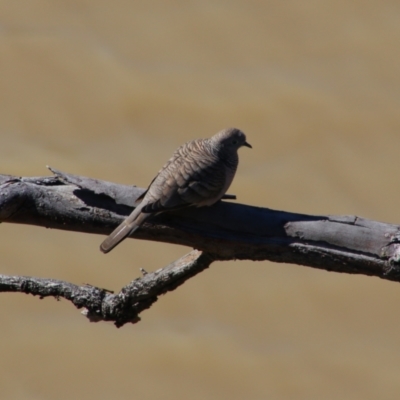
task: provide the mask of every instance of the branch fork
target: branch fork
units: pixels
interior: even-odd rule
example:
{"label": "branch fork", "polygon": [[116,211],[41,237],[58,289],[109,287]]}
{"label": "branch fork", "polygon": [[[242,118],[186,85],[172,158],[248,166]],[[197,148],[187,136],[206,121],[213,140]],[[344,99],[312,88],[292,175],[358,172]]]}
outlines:
{"label": "branch fork", "polygon": [[[149,274],[141,268],[143,276],[129,283],[116,294],[89,285],[81,286],[53,279],[0,275],[0,292],[20,292],[47,297],[64,298],[70,301],[79,309],[84,308],[84,313],[90,321],[113,321],[117,327],[140,321],[139,314],[153,304],[160,295],[172,290],[209,266],[213,261],[240,259],[294,263],[324,270],[374,276],[393,281],[400,281],[400,226],[373,221],[354,216],[305,215],[221,201],[210,207],[184,209],[155,216],[134,233],[134,238],[185,245],[195,249],[170,265]],[[0,222],[28,224],[50,228],[108,235],[133,209],[136,200],[145,189],[65,173],[49,167],[54,175],[45,177],[16,177],[9,175],[0,175]],[[226,195],[224,199],[235,199],[233,195]]]}

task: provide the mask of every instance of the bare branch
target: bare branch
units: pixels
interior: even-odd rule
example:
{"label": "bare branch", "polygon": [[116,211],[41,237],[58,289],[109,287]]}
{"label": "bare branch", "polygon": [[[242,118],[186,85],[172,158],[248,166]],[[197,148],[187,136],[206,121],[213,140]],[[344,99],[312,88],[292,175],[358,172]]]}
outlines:
{"label": "bare branch", "polygon": [[140,321],[139,313],[146,309],[150,308],[160,295],[173,290],[182,284],[188,279],[207,268],[213,260],[210,256],[197,250],[193,250],[178,260],[163,268],[151,273],[146,273],[143,277],[136,279],[124,287],[117,295],[106,290],[88,285],[79,286],[63,281],[52,279],[16,276],[10,276],[0,275],[0,292],[20,292],[33,295],[42,298],[50,296],[57,298],[64,298],[72,302],[78,309],[84,308],[83,314],[92,322],[105,321],[113,321],[116,326],[120,327],[127,323],[135,323]]}
{"label": "bare branch", "polygon": [[[315,216],[278,211],[222,201],[212,207],[190,208],[156,216],[134,233],[135,238],[186,245],[206,252],[215,260],[244,259],[294,263],[332,271],[371,275],[395,281],[400,281],[400,245],[399,226],[377,222],[353,216]],[[132,186],[126,186],[68,174],[53,169],[54,177],[22,178],[0,175],[0,222],[31,224],[60,229],[102,234],[108,234],[131,212],[137,197],[145,190]]]}

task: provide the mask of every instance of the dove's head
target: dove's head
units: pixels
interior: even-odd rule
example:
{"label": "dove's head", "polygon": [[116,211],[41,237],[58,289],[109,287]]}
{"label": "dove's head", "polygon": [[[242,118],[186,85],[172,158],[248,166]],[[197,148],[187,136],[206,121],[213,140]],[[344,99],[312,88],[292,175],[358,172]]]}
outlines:
{"label": "dove's head", "polygon": [[240,130],[236,128],[229,128],[221,131],[216,134],[210,138],[211,144],[220,151],[225,151],[229,152],[233,151],[237,151],[240,147],[245,146],[250,148],[252,147],[246,140],[246,135]]}

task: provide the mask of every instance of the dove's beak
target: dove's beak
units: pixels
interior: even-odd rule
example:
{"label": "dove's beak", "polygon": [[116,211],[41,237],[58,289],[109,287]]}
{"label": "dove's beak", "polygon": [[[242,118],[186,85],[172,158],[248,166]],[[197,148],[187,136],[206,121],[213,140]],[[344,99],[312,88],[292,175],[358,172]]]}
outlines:
{"label": "dove's beak", "polygon": [[245,146],[251,148],[253,147],[247,142],[244,142],[243,146]]}

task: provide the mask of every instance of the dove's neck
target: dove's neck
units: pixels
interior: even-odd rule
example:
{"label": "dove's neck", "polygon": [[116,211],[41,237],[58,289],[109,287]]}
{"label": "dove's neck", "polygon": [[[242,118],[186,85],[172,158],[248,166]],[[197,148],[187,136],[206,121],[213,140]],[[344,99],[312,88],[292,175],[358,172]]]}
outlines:
{"label": "dove's neck", "polygon": [[221,142],[213,141],[212,138],[208,140],[208,148],[211,154],[217,159],[223,161],[225,165],[236,170],[238,163],[238,154],[236,149],[228,148],[220,143]]}
{"label": "dove's neck", "polygon": [[233,171],[236,171],[238,163],[238,155],[237,151],[233,150],[235,151],[226,152],[222,151],[220,154],[220,158],[229,169]]}

